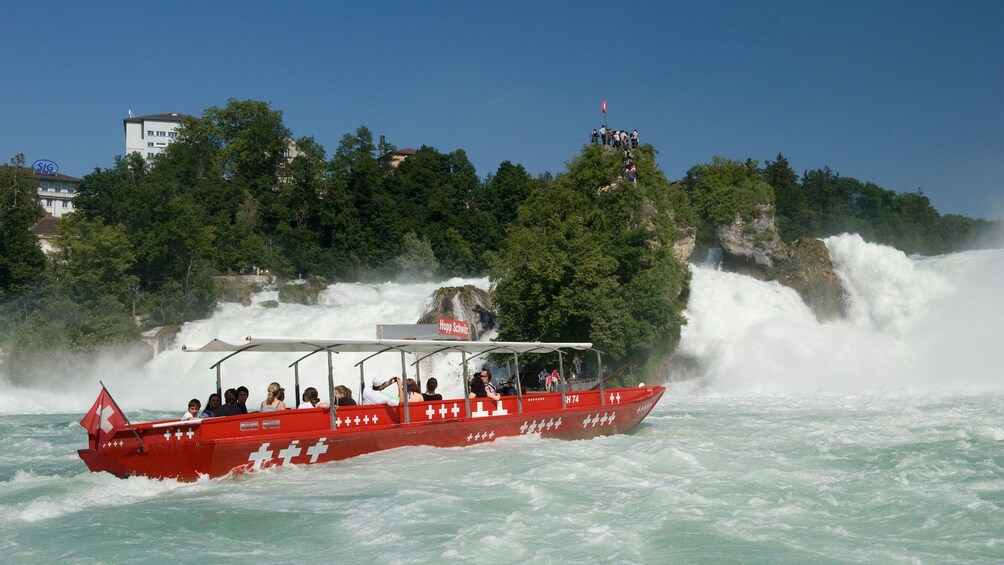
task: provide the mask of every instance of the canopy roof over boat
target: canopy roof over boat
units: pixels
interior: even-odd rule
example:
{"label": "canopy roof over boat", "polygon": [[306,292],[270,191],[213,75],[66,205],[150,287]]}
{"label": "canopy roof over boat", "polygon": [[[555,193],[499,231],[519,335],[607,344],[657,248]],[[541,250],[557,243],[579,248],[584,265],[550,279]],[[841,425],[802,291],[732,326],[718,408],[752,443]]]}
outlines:
{"label": "canopy roof over boat", "polygon": [[592,343],[471,341],[379,339],[368,340],[325,338],[258,338],[249,336],[243,341],[227,341],[216,339],[198,348],[183,346],[185,352],[231,352],[235,353],[247,351],[272,352],[297,352],[306,353],[328,351],[335,353],[352,352],[364,352],[375,353],[395,351],[420,354],[430,354],[442,352],[465,353],[473,356],[488,353],[551,353],[563,350],[588,350],[592,348]]}

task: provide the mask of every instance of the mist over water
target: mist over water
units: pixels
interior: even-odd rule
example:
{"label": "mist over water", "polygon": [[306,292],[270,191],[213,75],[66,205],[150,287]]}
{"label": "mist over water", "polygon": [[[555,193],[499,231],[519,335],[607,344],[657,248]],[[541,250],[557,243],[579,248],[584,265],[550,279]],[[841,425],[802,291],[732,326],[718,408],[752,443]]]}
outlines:
{"label": "mist over water", "polygon": [[[248,337],[293,337],[375,339],[377,324],[414,324],[424,313],[435,290],[441,287],[470,284],[488,290],[487,279],[457,279],[434,283],[400,284],[391,282],[378,284],[340,283],[329,286],[319,297],[319,304],[314,306],[281,303],[278,308],[265,308],[259,303],[277,299],[277,291],[267,291],[253,295],[250,308],[234,303],[220,303],[211,318],[185,324],[171,349],[159,353],[149,362],[140,366],[114,355],[102,356],[93,367],[82,367],[81,373],[70,375],[55,388],[24,389],[8,388],[0,392],[0,412],[27,413],[82,412],[90,406],[100,389],[98,381],[102,381],[125,412],[147,410],[183,413],[190,398],[198,398],[204,403],[216,386],[216,373],[209,367],[223,358],[224,354],[183,352],[182,345],[198,348],[217,338],[238,344]],[[256,406],[264,398],[268,383],[278,381],[287,389],[287,405],[299,404],[293,393],[294,371],[288,366],[300,356],[293,354],[252,354],[237,355],[223,364],[221,376],[224,389],[245,385],[250,391],[249,406]],[[445,356],[421,367],[423,379],[435,373],[439,381],[441,393],[459,396],[462,389],[460,360]],[[360,399],[358,362],[366,355],[360,354],[333,355],[335,383],[350,387],[355,398]],[[301,390],[312,385],[322,392],[327,390],[327,359],[325,355],[316,355],[300,363]],[[366,362],[366,376],[402,374],[400,356],[383,355]],[[408,376],[414,375],[413,359],[408,356]]]}
{"label": "mist over water", "polygon": [[848,318],[820,323],[793,290],[776,283],[766,283],[706,266],[694,266],[691,295],[686,313],[689,323],[683,329],[679,353],[697,360],[701,377],[687,389],[722,394],[753,392],[839,395],[899,390],[980,392],[1004,390],[1004,292],[1004,250],[974,251],[931,258],[911,258],[892,248],[864,242],[858,235],[844,235],[824,240],[849,296]]}

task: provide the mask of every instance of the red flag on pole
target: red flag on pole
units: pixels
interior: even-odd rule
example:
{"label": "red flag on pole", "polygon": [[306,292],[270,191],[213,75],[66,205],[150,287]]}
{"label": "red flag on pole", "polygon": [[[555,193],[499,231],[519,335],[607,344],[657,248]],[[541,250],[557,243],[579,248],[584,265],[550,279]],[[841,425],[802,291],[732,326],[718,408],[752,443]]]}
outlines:
{"label": "red flag on pole", "polygon": [[113,435],[127,423],[126,417],[121,412],[107,390],[102,385],[102,390],[91,408],[80,421],[80,425],[96,438],[96,442],[100,444],[102,435],[107,438]]}
{"label": "red flag on pole", "polygon": [[606,102],[605,98],[602,103],[601,108],[602,112],[605,113],[607,112]]}

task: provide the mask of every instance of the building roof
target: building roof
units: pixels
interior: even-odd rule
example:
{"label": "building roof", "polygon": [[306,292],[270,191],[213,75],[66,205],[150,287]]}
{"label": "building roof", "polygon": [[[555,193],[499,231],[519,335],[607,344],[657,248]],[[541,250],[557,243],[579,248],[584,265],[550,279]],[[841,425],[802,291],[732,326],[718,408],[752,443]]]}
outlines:
{"label": "building roof", "polygon": [[402,149],[398,149],[391,154],[395,155],[408,156],[416,154],[416,150],[412,148],[406,148]]}
{"label": "building roof", "polygon": [[[60,173],[52,174],[41,174],[34,170],[28,167],[19,167],[22,171],[35,177],[40,180],[53,180],[70,183],[79,184],[81,179]],[[7,169],[12,167],[5,164],[0,166],[0,168]]]}
{"label": "building roof", "polygon": [[52,215],[47,213],[46,216],[39,220],[32,229],[32,233],[38,237],[43,237],[52,236],[57,234],[60,220]]}
{"label": "building roof", "polygon": [[130,123],[140,123],[144,121],[166,121],[181,122],[184,118],[193,117],[189,115],[180,113],[163,113],[161,114],[157,114],[141,116],[135,116],[124,118],[123,122]]}

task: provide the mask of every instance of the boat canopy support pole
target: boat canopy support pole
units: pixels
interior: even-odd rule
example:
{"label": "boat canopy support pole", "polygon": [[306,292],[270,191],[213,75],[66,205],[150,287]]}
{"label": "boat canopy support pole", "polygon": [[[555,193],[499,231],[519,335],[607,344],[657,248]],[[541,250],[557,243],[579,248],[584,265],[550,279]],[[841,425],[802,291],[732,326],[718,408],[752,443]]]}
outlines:
{"label": "boat canopy support pole", "polygon": [[410,411],[408,405],[408,400],[409,392],[407,388],[406,365],[406,355],[404,351],[401,351],[401,380],[399,384],[403,389],[403,420],[405,424],[410,423]]}
{"label": "boat canopy support pole", "polygon": [[596,350],[597,362],[597,375],[599,379],[599,386],[601,405],[605,405],[606,404],[604,388],[604,384],[603,369],[602,360],[600,351]]}
{"label": "boat canopy support pole", "polygon": [[562,352],[558,350],[559,380],[560,378],[561,391],[562,407],[563,411],[567,406],[566,388],[566,380],[564,375],[563,364]]}
{"label": "boat canopy support pole", "polygon": [[220,364],[216,364],[216,389],[217,393],[222,400],[221,376],[221,368]]}
{"label": "boat canopy support pole", "polygon": [[359,399],[359,403],[363,403],[363,394],[365,390],[364,362],[359,362],[360,378]]}
{"label": "boat canopy support pole", "polygon": [[328,373],[329,411],[329,419],[330,429],[333,430],[336,428],[336,419],[337,403],[334,396],[333,371],[333,361],[331,351],[327,352]]}
{"label": "boat canopy support pole", "polygon": [[518,353],[514,352],[515,376],[518,409],[518,413],[523,414],[522,389],[520,379],[519,362]]}
{"label": "boat canopy support pole", "polygon": [[299,360],[294,365],[294,379],[295,397],[294,404],[298,406],[301,398],[300,384],[299,377]]}
{"label": "boat canopy support pole", "polygon": [[467,419],[471,418],[471,410],[469,392],[470,394],[468,378],[468,361],[466,352],[462,352],[462,378],[464,386],[465,416]]}

